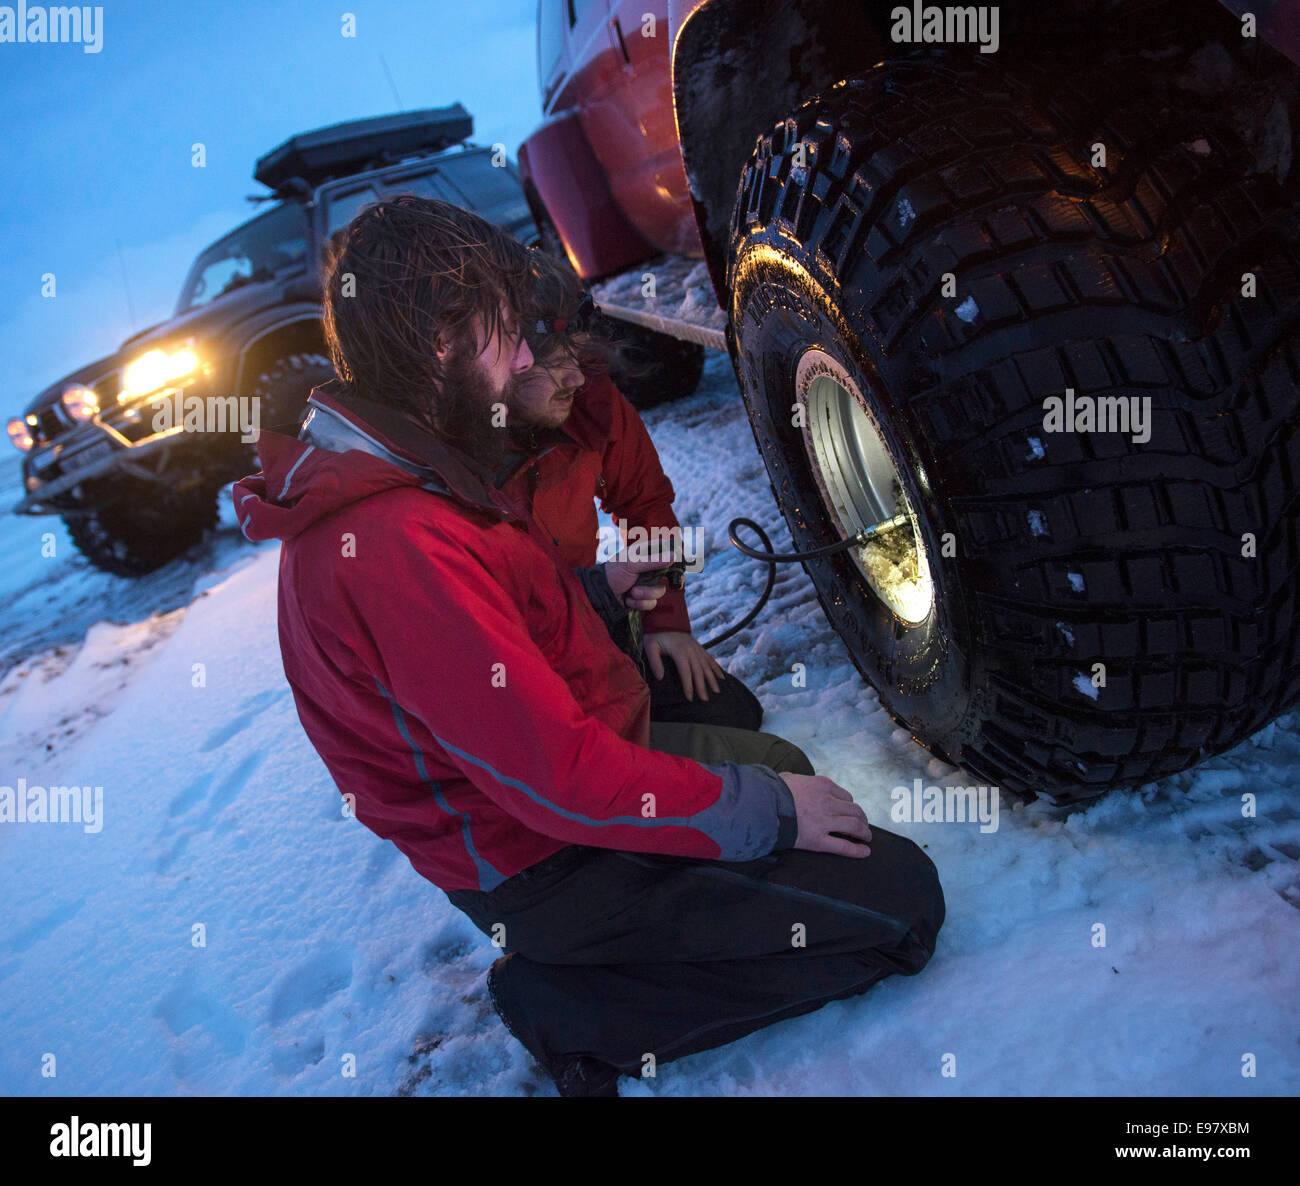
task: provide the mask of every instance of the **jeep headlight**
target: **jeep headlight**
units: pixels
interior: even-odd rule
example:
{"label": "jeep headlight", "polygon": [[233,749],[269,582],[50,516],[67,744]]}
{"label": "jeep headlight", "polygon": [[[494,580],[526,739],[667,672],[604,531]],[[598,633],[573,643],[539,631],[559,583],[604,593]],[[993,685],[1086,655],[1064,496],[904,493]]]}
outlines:
{"label": "jeep headlight", "polygon": [[191,373],[198,367],[198,359],[192,350],[185,348],[169,354],[161,350],[151,350],[129,365],[123,374],[123,395],[130,397],[144,396],[165,387],[170,383]]}
{"label": "jeep headlight", "polygon": [[31,428],[26,420],[19,418],[15,418],[8,421],[7,426],[7,431],[12,444],[22,452],[30,451],[35,443]]}
{"label": "jeep headlight", "polygon": [[63,391],[61,398],[61,403],[69,418],[75,422],[79,422],[91,419],[99,412],[98,395],[88,387],[74,384]]}

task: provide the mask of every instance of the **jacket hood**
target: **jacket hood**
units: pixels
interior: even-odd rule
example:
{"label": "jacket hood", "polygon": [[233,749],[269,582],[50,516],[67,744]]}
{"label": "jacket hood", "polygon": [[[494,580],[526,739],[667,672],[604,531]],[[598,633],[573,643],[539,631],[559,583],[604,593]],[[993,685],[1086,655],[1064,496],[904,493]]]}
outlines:
{"label": "jacket hood", "polygon": [[298,438],[262,431],[256,445],[263,470],[236,483],[231,494],[241,529],[249,540],[290,539],[344,506],[393,488],[414,486],[445,497],[465,508],[499,520],[517,519],[519,513],[491,484],[487,471],[466,455],[437,439],[408,417],[388,407],[341,393],[333,383],[314,389],[308,401],[309,411]]}

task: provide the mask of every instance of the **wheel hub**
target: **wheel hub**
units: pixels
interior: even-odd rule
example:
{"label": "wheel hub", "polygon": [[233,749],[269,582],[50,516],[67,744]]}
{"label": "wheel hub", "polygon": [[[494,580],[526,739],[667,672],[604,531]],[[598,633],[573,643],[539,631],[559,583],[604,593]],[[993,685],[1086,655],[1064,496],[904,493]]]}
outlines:
{"label": "wheel hub", "polygon": [[934,589],[925,548],[914,511],[906,495],[897,464],[864,400],[840,363],[821,350],[810,350],[801,358],[796,377],[796,396],[804,415],[802,428],[805,446],[828,514],[844,537],[862,535],[863,541],[848,552],[870,588],[902,622],[914,625],[925,621],[934,605]]}

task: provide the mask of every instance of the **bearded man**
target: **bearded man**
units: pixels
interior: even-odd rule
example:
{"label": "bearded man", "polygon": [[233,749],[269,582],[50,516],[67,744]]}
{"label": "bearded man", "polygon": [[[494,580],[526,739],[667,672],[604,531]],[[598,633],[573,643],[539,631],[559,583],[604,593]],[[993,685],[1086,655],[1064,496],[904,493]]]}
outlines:
{"label": "bearded man", "polygon": [[[610,640],[610,626],[630,609],[651,611],[667,587],[635,583],[659,558],[569,570],[548,534],[492,483],[503,458],[513,386],[534,362],[518,323],[530,285],[531,254],[483,219],[445,203],[404,195],[362,211],[347,228],[326,272],[325,331],[340,381],[314,393],[299,439],[264,432],[257,443],[264,470],[236,484],[232,499],[247,537],[282,539],[278,603],[281,656],[303,727],[360,822],[392,843],[505,953],[490,969],[487,984],[500,1018],[567,1095],[617,1095],[616,1077],[733,1040],[764,1025],[864,991],[885,975],[918,973],[931,956],[944,909],[934,865],[912,841],[872,828],[848,791],[815,774],[801,751],[774,736],[699,724],[650,724],[648,690],[633,661]],[[796,924],[806,945],[791,949]]]}

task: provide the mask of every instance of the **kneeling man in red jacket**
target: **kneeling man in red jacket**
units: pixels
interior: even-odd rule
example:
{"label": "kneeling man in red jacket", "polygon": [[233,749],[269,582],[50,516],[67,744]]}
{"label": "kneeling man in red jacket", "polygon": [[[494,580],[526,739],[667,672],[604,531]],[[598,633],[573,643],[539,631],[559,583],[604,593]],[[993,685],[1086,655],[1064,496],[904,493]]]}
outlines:
{"label": "kneeling man in red jacket", "polygon": [[[552,537],[569,567],[594,565],[598,558],[599,529],[596,502],[611,515],[622,547],[637,535],[671,542],[682,559],[695,560],[698,543],[691,545],[692,528],[682,528],[673,510],[674,489],[642,417],[615,386],[609,373],[615,349],[589,328],[596,311],[574,273],[539,251],[534,262],[535,280],[522,328],[535,363],[519,382],[510,409],[509,443],[497,485]],[[701,723],[760,730],[763,710],[757,697],[736,677],[726,672],[694,635],[683,588],[669,590],[651,612],[630,618],[628,636],[616,638],[637,664],[651,691],[651,722]]]}
{"label": "kneeling man in red jacket", "polygon": [[304,729],[363,824],[390,841],[507,953],[491,967],[487,983],[500,1018],[567,1095],[618,1094],[615,1081],[863,991],[885,975],[917,973],[930,959],[945,910],[934,864],[912,841],[869,826],[848,792],[815,773],[797,748],[769,735],[697,724],[650,724],[648,686],[608,631],[629,609],[652,610],[666,587],[635,585],[654,560],[569,570],[550,536],[493,484],[504,453],[514,386],[533,361],[519,325],[536,257],[489,223],[446,203],[404,195],[364,210],[345,231],[326,275],[326,335],[340,380],[314,392],[299,438],[263,432],[258,445],[263,471],[236,484],[232,500],[249,539],[282,539],[278,615],[283,664]]}

